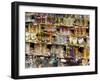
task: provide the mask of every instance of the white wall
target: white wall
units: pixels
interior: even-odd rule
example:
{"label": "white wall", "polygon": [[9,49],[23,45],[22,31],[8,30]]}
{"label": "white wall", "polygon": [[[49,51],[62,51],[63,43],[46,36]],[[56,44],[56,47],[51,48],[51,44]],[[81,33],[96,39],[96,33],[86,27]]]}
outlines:
{"label": "white wall", "polygon": [[[0,81],[12,81],[14,80],[10,78],[10,71],[11,65],[10,67],[11,63],[11,59],[10,61],[11,57],[11,2],[15,0],[1,0],[0,5]],[[34,81],[32,80],[41,81],[48,81],[46,80],[51,81],[51,80],[56,81],[99,81],[100,79],[100,74],[96,75],[90,75],[74,76],[59,77],[47,78],[31,79],[26,79],[26,81]],[[52,3],[65,4],[80,5],[94,6],[98,6],[98,10],[100,10],[100,0],[20,0],[23,1],[37,2],[48,3]],[[100,21],[100,15],[98,15],[98,22]],[[100,27],[100,23],[98,23],[98,31],[99,29],[100,31],[99,25]],[[100,11],[98,11],[98,14],[100,14]],[[100,41],[100,37],[98,38],[99,40],[97,41]],[[99,67],[100,69],[100,64],[98,65]],[[100,32],[98,33],[99,35],[100,33]],[[100,57],[100,55],[97,56]],[[99,52],[100,54],[100,49]],[[100,58],[99,61],[100,63]],[[98,44],[99,46],[99,43]],[[100,73],[100,70],[99,71]]]}

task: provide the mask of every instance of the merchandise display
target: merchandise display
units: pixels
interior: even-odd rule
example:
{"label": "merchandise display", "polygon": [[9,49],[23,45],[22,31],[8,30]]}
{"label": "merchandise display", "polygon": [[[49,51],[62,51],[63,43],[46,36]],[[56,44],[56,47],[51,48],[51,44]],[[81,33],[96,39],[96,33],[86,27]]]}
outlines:
{"label": "merchandise display", "polygon": [[26,47],[25,56],[25,67],[28,68],[32,68],[49,67],[66,66],[85,65],[89,65],[89,16],[87,15],[68,14],[56,14],[44,13],[40,13],[26,12],[25,15],[25,49]]}

